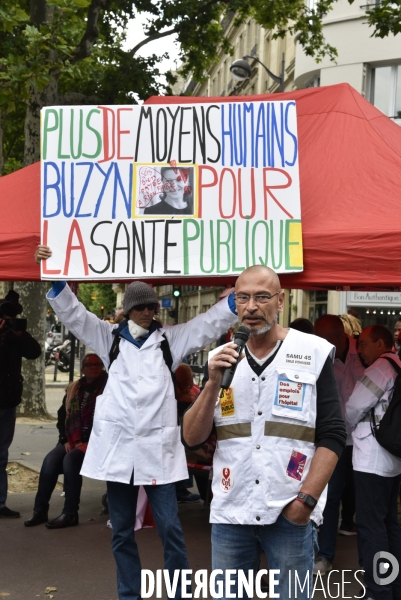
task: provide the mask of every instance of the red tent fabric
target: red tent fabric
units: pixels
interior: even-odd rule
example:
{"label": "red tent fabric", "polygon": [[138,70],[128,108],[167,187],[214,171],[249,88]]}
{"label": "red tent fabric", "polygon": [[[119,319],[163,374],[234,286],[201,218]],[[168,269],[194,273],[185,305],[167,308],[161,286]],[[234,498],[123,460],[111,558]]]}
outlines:
{"label": "red tent fabric", "polygon": [[[347,83],[334,86],[308,89],[279,94],[241,97],[241,100],[297,100],[301,198],[304,252],[304,272],[280,276],[283,287],[303,289],[353,289],[358,290],[401,289],[401,233],[398,227],[398,219],[401,215],[401,128],[376,109]],[[32,258],[35,247],[39,240],[39,163],[0,179],[0,194],[3,217],[0,227],[0,280],[39,280],[39,271]],[[235,98],[151,97],[146,104],[167,104],[205,102],[232,102]],[[233,282],[235,277],[184,279],[182,283],[203,285]],[[161,279],[151,281],[156,284],[166,281]]]}

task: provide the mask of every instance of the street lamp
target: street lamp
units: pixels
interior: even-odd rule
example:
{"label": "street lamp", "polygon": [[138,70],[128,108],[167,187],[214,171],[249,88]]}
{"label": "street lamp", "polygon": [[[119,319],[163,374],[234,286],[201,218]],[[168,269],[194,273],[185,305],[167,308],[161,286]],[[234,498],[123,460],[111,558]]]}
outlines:
{"label": "street lamp", "polygon": [[281,73],[280,77],[274,74],[255,56],[246,55],[241,59],[234,61],[230,67],[230,71],[235,80],[243,81],[249,78],[251,74],[251,68],[246,59],[251,59],[256,61],[265,69],[268,74],[274,81],[280,85],[279,89],[280,93],[284,91],[284,79],[285,57],[284,52],[282,55]]}

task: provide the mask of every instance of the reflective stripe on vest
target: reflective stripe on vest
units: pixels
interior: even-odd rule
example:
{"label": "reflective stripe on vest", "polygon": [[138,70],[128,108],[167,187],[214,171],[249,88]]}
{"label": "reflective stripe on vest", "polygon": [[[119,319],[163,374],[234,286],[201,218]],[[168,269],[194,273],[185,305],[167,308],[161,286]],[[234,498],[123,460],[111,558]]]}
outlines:
{"label": "reflective stripe on vest", "polygon": [[[267,421],[265,424],[264,435],[305,441],[314,443],[315,439],[315,428],[299,425]],[[251,423],[249,422],[226,425],[216,427],[216,435],[218,441],[251,436]]]}
{"label": "reflective stripe on vest", "polygon": [[374,383],[369,377],[365,376],[363,376],[359,381],[365,387],[375,396],[379,399],[382,397],[385,392],[384,390],[383,390]]}
{"label": "reflective stripe on vest", "polygon": [[244,423],[232,424],[228,425],[216,426],[216,434],[218,441],[226,440],[241,437],[251,437],[251,422],[246,422]]}
{"label": "reflective stripe on vest", "polygon": [[265,428],[264,435],[267,436],[279,437],[310,442],[315,442],[315,428],[302,425],[290,424],[279,422],[273,422],[269,421],[265,423]]}

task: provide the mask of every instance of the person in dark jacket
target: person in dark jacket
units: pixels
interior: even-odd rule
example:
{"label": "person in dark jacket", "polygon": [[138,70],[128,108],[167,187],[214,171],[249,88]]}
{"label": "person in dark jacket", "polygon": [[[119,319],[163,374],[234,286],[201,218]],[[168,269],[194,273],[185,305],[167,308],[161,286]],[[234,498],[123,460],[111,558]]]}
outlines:
{"label": "person in dark jacket", "polygon": [[33,360],[40,356],[41,350],[39,343],[26,331],[26,319],[15,319],[24,310],[19,302],[19,295],[11,289],[4,300],[0,300],[0,518],[19,518],[21,514],[6,507],[7,491],[7,474],[6,470],[8,459],[8,450],[13,440],[16,420],[16,406],[20,404],[22,399],[23,379],[21,373],[22,357]]}
{"label": "person in dark jacket", "polygon": [[[59,441],[55,448],[48,453],[44,459],[40,473],[38,491],[36,495],[32,517],[23,524],[28,527],[36,526],[46,522],[47,529],[58,529],[78,525],[78,513],[82,483],[81,469],[90,436],[97,397],[102,394],[107,380],[107,374],[103,368],[103,364],[99,356],[93,353],[87,353],[82,361],[81,370],[83,375],[80,379],[70,384],[64,397],[62,405],[58,412]],[[48,523],[48,516],[49,502],[60,474],[64,474],[65,503],[62,514]]]}

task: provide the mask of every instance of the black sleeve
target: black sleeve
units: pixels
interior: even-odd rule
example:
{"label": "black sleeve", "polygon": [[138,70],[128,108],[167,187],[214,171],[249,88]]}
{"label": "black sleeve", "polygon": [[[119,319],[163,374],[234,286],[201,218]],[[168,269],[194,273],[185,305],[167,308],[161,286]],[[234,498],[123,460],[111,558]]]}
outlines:
{"label": "black sleeve", "polygon": [[346,444],[346,434],[345,423],[342,415],[332,361],[328,356],[317,381],[317,405],[316,426],[315,443],[316,447],[324,447],[331,450],[340,456]]}
{"label": "black sleeve", "polygon": [[65,393],[62,404],[58,410],[57,415],[57,427],[59,431],[59,442],[64,444],[68,441],[67,438],[65,429],[66,413],[66,399],[67,395]]}

